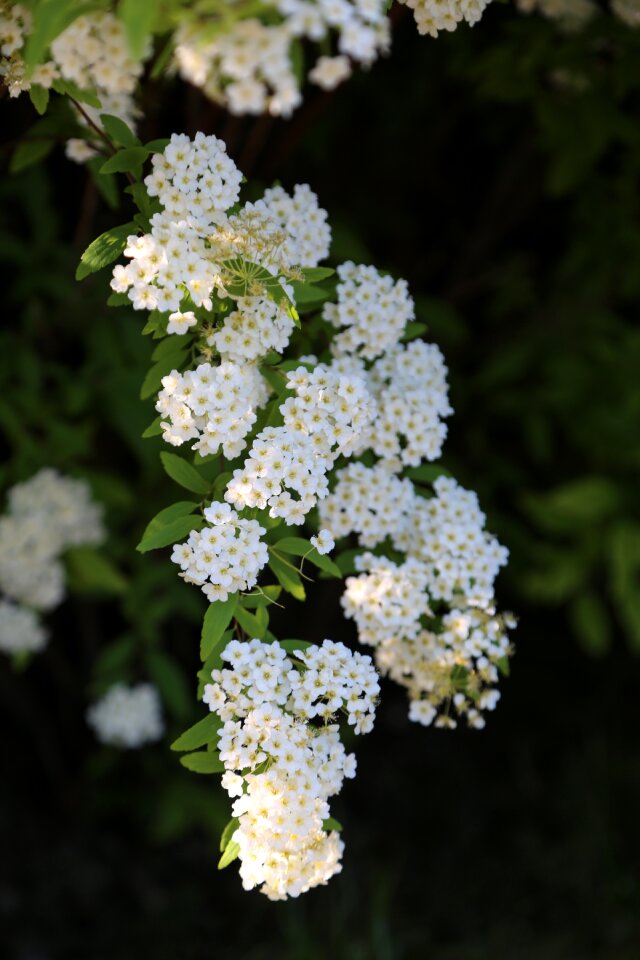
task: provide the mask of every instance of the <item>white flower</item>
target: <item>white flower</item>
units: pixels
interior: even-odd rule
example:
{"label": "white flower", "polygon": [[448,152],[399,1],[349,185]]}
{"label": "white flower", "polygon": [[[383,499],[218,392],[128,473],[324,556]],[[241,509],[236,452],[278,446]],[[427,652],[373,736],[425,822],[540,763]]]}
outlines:
{"label": "white flower", "polygon": [[335,542],[330,531],[326,529],[321,529],[316,536],[312,536],[310,539],[311,544],[315,547],[318,553],[322,555],[329,553],[335,548]]}
{"label": "white flower", "polygon": [[348,57],[342,55],[332,57],[320,56],[312,70],[309,73],[309,80],[325,90],[333,90],[342,82],[350,77],[351,73],[351,65]]}
{"label": "white flower", "polygon": [[182,335],[187,333],[189,328],[195,325],[197,322],[195,315],[191,310],[186,312],[175,312],[170,314],[167,329],[167,334],[173,334]]}

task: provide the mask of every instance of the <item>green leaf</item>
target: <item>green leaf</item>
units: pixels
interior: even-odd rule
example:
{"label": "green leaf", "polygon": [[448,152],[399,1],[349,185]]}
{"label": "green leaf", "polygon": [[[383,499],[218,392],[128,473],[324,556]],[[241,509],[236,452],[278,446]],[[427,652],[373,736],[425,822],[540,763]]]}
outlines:
{"label": "green leaf", "polygon": [[117,10],[118,17],[123,21],[131,53],[135,60],[140,60],[143,56],[154,25],[156,12],[156,4],[147,0],[120,0]]}
{"label": "green leaf", "polygon": [[216,601],[210,604],[205,614],[202,628],[200,654],[202,660],[206,661],[219,644],[236,610],[238,602],[238,594],[234,593],[225,601]]}
{"label": "green leaf", "polygon": [[26,139],[18,144],[12,155],[9,168],[10,173],[14,174],[38,162],[46,157],[52,150],[56,142],[52,139],[34,140]]}
{"label": "green leaf", "polygon": [[135,549],[142,554],[149,551],[178,543],[185,539],[194,530],[200,530],[204,524],[204,518],[198,515],[177,518],[149,535],[145,534]]}
{"label": "green leaf", "polygon": [[130,222],[108,230],[102,234],[91,243],[82,254],[79,266],[76,271],[76,279],[81,280],[90,274],[99,270],[118,259],[127,244],[127,237],[136,232],[135,225]]}
{"label": "green leaf", "polygon": [[416,467],[408,468],[405,472],[405,476],[409,479],[425,483],[432,484],[439,476],[451,476],[450,472],[440,465],[427,463]]}
{"label": "green leaf", "polygon": [[160,139],[155,139],[148,142],[144,145],[147,150],[153,153],[162,153],[170,142],[170,138],[158,138]]}
{"label": "green leaf", "polygon": [[401,338],[401,342],[406,343],[420,336],[428,330],[428,327],[426,323],[416,321],[411,321],[406,324],[403,335]]}
{"label": "green leaf", "polygon": [[29,96],[38,114],[43,115],[46,111],[49,101],[49,90],[37,84],[33,84],[29,90]]}
{"label": "green leaf", "polygon": [[240,848],[239,844],[231,840],[227,846],[218,863],[218,869],[221,870],[225,868],[229,865],[239,856]]}
{"label": "green leaf", "polygon": [[277,541],[274,545],[278,551],[298,556],[302,556],[313,549],[310,542],[300,537],[285,537]]}
{"label": "green leaf", "polygon": [[146,399],[157,393],[161,386],[163,378],[182,365],[187,358],[188,344],[184,342],[183,338],[173,337],[168,337],[161,342],[154,352],[153,357],[156,361],[147,373],[141,387],[140,394],[141,399]]}
{"label": "green leaf", "polygon": [[101,679],[116,678],[129,664],[133,660],[135,652],[135,638],[130,635],[126,635],[107,645],[98,655],[93,665],[93,675]]}
{"label": "green leaf", "polygon": [[[100,174],[99,170],[104,159],[98,155],[88,160],[86,166],[90,172],[93,180],[100,194],[111,209],[116,210],[119,208],[121,199],[117,182],[115,176],[110,174],[106,175]],[[132,233],[137,233],[137,228],[135,224]]]}
{"label": "green leaf", "polygon": [[127,147],[120,150],[107,160],[103,164],[100,168],[100,174],[123,172],[137,175],[141,172],[142,165],[147,158],[149,151],[145,148],[141,146],[139,147]]}
{"label": "green leaf", "polygon": [[52,88],[61,95],[70,97],[80,103],[86,104],[96,109],[100,109],[101,103],[94,91],[81,89],[78,85],[71,81],[58,78],[52,82]]}
{"label": "green leaf", "polygon": [[600,657],[606,654],[611,648],[613,637],[611,618],[600,596],[592,590],[579,595],[572,600],[568,612],[570,621],[577,637],[586,652],[594,656]]}
{"label": "green leaf", "polygon": [[225,771],[225,766],[216,753],[212,751],[199,751],[199,752],[187,754],[180,758],[180,763],[188,769],[194,772],[202,774],[213,774]]}
{"label": "green leaf", "polygon": [[506,677],[510,676],[510,665],[508,656],[503,656],[498,660],[496,664],[501,675]]}
{"label": "green leaf", "polygon": [[109,307],[131,306],[131,302],[127,294],[125,293],[112,292],[109,296],[106,302]]}
{"label": "green leaf", "polygon": [[327,832],[335,831],[339,832],[343,830],[342,824],[336,818],[330,817],[323,821],[322,825],[322,829]]}
{"label": "green leaf", "polygon": [[174,503],[158,512],[149,522],[143,534],[142,541],[146,538],[160,531],[177,518],[186,516],[193,513],[198,508],[198,503],[193,501],[180,501]]}
{"label": "green leaf", "polygon": [[189,686],[179,665],[174,659],[159,650],[151,650],[146,657],[146,663],[149,673],[159,690],[163,700],[168,706],[175,717],[179,720],[187,719],[191,711],[193,698]]}
{"label": "green leaf", "polygon": [[294,639],[287,639],[283,640],[279,640],[278,642],[281,648],[282,648],[288,653],[292,654],[298,651],[302,651],[313,645],[311,642]]}
{"label": "green leaf", "polygon": [[209,484],[203,478],[196,468],[178,455],[166,452],[162,452],[160,456],[164,469],[171,479],[185,488],[193,492],[204,495],[208,493],[209,489]]}
{"label": "green leaf", "polygon": [[261,367],[261,373],[264,379],[275,392],[280,400],[291,396],[291,392],[289,388],[287,379],[279,371],[266,367]]}
{"label": "green leaf", "polygon": [[67,573],[70,590],[76,592],[122,593],[126,590],[128,584],[126,579],[110,560],[101,553],[89,547],[74,547],[66,552]]}
{"label": "green leaf", "polygon": [[335,270],[327,267],[308,267],[301,270],[306,282],[311,283],[316,283],[335,275]]}
{"label": "green leaf", "polygon": [[217,743],[219,731],[222,725],[220,718],[214,713],[210,713],[186,731],[171,744],[171,749],[178,752],[185,752],[195,750],[210,743]]}
{"label": "green leaf", "polygon": [[129,147],[133,148],[142,146],[141,141],[122,119],[116,116],[108,114],[101,114],[100,119],[104,130],[111,140],[124,147]]}
{"label": "green leaf", "polygon": [[522,498],[523,507],[526,511],[542,529],[557,533],[572,532],[579,527],[604,520],[614,512],[619,504],[619,492],[613,480],[598,476],[585,476],[564,484],[542,494],[524,494]]}
{"label": "green leaf", "polygon": [[239,826],[239,820],[236,818],[232,818],[226,825],[222,833],[220,840],[220,847],[219,845],[220,852],[224,852],[230,841],[233,835]]}
{"label": "green leaf", "polygon": [[219,639],[214,645],[198,673],[198,677],[201,682],[200,686],[198,696],[200,699],[204,690],[204,685],[211,681],[211,674],[214,669],[221,669],[223,663],[221,655],[228,644],[234,637],[234,631],[231,629],[225,631]]}
{"label": "green leaf", "polygon": [[239,606],[235,613],[235,617],[242,628],[251,639],[265,639],[269,633],[268,628],[268,624],[269,618],[265,607],[261,607],[257,609],[256,614],[253,614]]}
{"label": "green leaf", "polygon": [[318,553],[317,549],[313,547],[313,550],[304,558],[328,575],[341,579],[343,574],[339,566],[327,555]]}
{"label": "green leaf", "polygon": [[25,64],[27,78],[35,66],[44,61],[47,50],[51,42],[77,17],[83,13],[94,8],[96,4],[88,3],[79,3],[75,0],[40,0],[33,17],[33,28],[27,39],[22,52]]}
{"label": "green leaf", "polygon": [[180,363],[188,348],[187,342],[187,338],[183,337],[170,335],[163,339],[155,348],[152,354],[152,360],[156,362],[165,361],[171,365],[176,365]]}
{"label": "green leaf", "polygon": [[269,565],[281,586],[296,599],[300,600],[304,600],[306,595],[303,583],[297,571],[278,557],[274,555],[271,549],[269,551]]}
{"label": "green leaf", "polygon": [[141,435],[143,439],[145,439],[160,435],[162,434],[162,428],[161,426],[162,418],[159,414],[154,420],[145,430]]}
{"label": "green leaf", "polygon": [[342,552],[336,557],[335,562],[343,577],[344,576],[356,573],[355,559],[364,552],[362,548],[353,548]]}
{"label": "green leaf", "polygon": [[277,601],[282,590],[281,586],[271,585],[259,587],[262,592],[257,592],[242,596],[241,599],[242,606],[245,608],[253,608],[263,606],[270,606]]}
{"label": "green leaf", "polygon": [[313,310],[322,305],[333,296],[333,291],[312,284],[306,283],[301,284],[295,281],[291,284],[296,305],[302,312]]}

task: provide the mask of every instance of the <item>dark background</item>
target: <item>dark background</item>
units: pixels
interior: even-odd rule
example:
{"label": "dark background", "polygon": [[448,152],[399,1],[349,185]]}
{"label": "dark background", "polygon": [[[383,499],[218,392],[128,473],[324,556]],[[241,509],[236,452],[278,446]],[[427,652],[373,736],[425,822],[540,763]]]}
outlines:
{"label": "dark background", "polygon": [[[511,563],[498,582],[499,602],[519,615],[511,677],[502,682],[503,699],[483,732],[425,730],[407,722],[403,692],[386,683],[375,732],[358,743],[358,776],[332,805],[345,827],[344,871],[326,887],[282,905],[242,891],[235,866],[217,873],[217,840],[229,807],[214,782],[182,769],[166,745],[192,718],[201,598],[177,580],[165,555],[138,557],[133,549],[148,518],[176,494],[167,478],[158,478],[157,443],[138,439],[154,413],[136,399],[150,352],[134,313],[104,310],[105,276],[76,285],[72,277],[79,253],[98,232],[129,217],[104,205],[89,177],[55,151],[45,165],[4,177],[1,252],[6,303],[0,350],[3,378],[0,421],[7,457],[1,476],[4,488],[47,464],[88,477],[108,509],[111,537],[106,550],[131,581],[127,594],[102,598],[78,593],[48,619],[55,641],[22,672],[0,663],[2,713],[0,817],[0,957],[10,960],[129,960],[146,952],[156,958],[414,960],[636,960],[640,956],[638,699],[640,632],[640,520],[638,506],[640,383],[640,204],[640,36],[604,15],[581,35],[563,35],[553,25],[495,5],[478,26],[433,40],[418,37],[410,16],[396,18],[393,55],[330,96],[312,92],[292,121],[233,120],[184,86],[149,88],[143,139],[199,128],[221,136],[251,182],[311,183],[334,224],[333,258],[367,261],[408,279],[422,319],[448,360],[454,409],[444,461],[461,483],[478,490],[491,528],[511,550]],[[143,676],[160,646],[170,657],[168,742],[138,753],[97,749],[82,719],[88,700],[114,678]],[[338,612],[339,587],[320,582],[304,608],[292,601],[279,626],[287,637],[355,639]],[[7,159],[33,120],[29,104],[3,101]],[[123,656],[122,640],[134,637],[134,652]]]}

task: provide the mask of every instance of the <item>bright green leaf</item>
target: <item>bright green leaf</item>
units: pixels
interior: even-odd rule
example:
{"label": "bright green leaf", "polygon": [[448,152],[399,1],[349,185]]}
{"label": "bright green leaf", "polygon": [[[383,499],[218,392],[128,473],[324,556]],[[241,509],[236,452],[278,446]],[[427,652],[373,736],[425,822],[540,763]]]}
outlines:
{"label": "bright green leaf", "polygon": [[217,743],[219,731],[223,721],[214,713],[210,713],[186,731],[171,744],[171,749],[178,752],[183,752],[192,751],[213,742]]}
{"label": "bright green leaf", "polygon": [[269,555],[269,565],[281,586],[296,599],[300,600],[304,600],[306,595],[303,583],[297,571],[278,557],[274,555],[270,548]]}
{"label": "bright green leaf", "polygon": [[49,101],[49,90],[37,84],[33,84],[29,90],[29,96],[38,114],[43,115],[46,111]]}
{"label": "bright green leaf", "polygon": [[103,129],[111,140],[124,147],[138,147],[142,146],[141,141],[122,119],[116,116],[108,114],[101,114],[100,118]]}
{"label": "bright green leaf", "polygon": [[200,515],[179,517],[148,535],[146,533],[136,547],[137,552],[144,553],[178,543],[187,538],[192,530],[200,530],[204,523],[204,518]]}
{"label": "bright green leaf", "polygon": [[112,228],[99,236],[86,248],[81,257],[80,263],[76,271],[76,279],[81,280],[90,274],[99,270],[118,259],[127,244],[128,236],[136,232],[134,223],[128,223]]}
{"label": "bright green leaf", "polygon": [[200,751],[195,753],[190,753],[180,757],[180,763],[188,769],[194,772],[202,774],[213,774],[225,771],[224,763],[219,758],[216,752],[209,751]]}
{"label": "bright green leaf", "polygon": [[166,452],[162,452],[160,456],[164,469],[171,479],[188,490],[203,495],[208,493],[209,489],[209,484],[203,478],[196,468],[178,455]]}
{"label": "bright green leaf", "polygon": [[122,172],[127,173],[136,173],[140,171],[142,166],[148,155],[147,148],[141,147],[127,147],[120,150],[107,160],[104,163],[100,168],[100,173],[102,174]]}
{"label": "bright green leaf", "polygon": [[218,863],[218,869],[221,870],[229,865],[239,856],[240,848],[239,844],[231,840],[227,846]]}
{"label": "bright green leaf", "polygon": [[209,605],[204,618],[201,637],[200,654],[202,660],[205,662],[218,645],[234,615],[238,602],[238,594],[234,593],[225,601],[215,601]]}
{"label": "bright green leaf", "polygon": [[239,826],[239,820],[236,818],[232,818],[225,827],[221,835],[219,848],[221,853],[226,849],[233,835]]}

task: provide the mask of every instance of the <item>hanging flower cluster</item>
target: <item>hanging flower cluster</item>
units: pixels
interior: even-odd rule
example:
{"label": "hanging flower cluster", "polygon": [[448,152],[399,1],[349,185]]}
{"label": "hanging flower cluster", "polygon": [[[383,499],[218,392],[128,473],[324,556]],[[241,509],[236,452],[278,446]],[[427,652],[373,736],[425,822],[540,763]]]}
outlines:
{"label": "hanging flower cluster", "polygon": [[237,846],[244,889],[258,888],[272,900],[292,898],[319,884],[323,884],[342,868],[340,861],[344,846],[330,822],[329,799],[340,791],[344,778],[355,776],[355,756],[346,753],[335,717],[344,713],[346,721],[359,734],[371,731],[379,685],[371,659],[330,640],[288,653],[278,644],[255,639],[245,642],[231,641],[221,655],[228,667],[212,672],[213,683],[206,685],[203,699],[222,721],[217,748],[225,769],[221,784],[234,800],[232,811],[235,821],[229,841]]}
{"label": "hanging flower cluster", "polygon": [[0,519],[0,650],[7,653],[37,652],[46,645],[47,634],[35,613],[48,611],[61,604],[65,593],[65,573],[61,558],[69,547],[100,543],[104,538],[101,507],[92,501],[89,487],[84,481],[63,476],[53,469],[44,468],[29,480],[11,487],[8,493],[8,511]]}
{"label": "hanging flower cluster", "polygon": [[[328,640],[318,647],[294,640],[279,642],[269,630],[269,609],[283,591],[304,600],[305,563],[335,577],[348,572],[341,606],[357,627],[359,643],[372,648],[377,668],[408,691],[410,720],[452,729],[461,718],[477,729],[499,698],[497,682],[511,652],[507,633],[513,618],[496,613],[494,581],[508,553],[487,530],[477,497],[433,464],[441,454],[451,413],[445,362],[439,347],[414,338],[421,330],[406,282],[386,276],[372,266],[344,262],[335,271],[321,265],[332,241],[327,215],[308,185],[267,190],[261,199],[241,203],[242,175],[218,138],[199,133],[193,139],[175,134],[158,154],[144,183],[152,203],[139,204],[138,234],[118,228],[115,236],[126,261],[113,267],[111,285],[115,298],[149,314],[144,332],[158,339],[150,383],[161,385],[154,403],[159,416],[150,429],[174,448],[191,448],[192,457],[161,453],[168,474],[201,499],[175,503],[153,518],[138,547],[142,551],[173,545],[172,559],[185,582],[198,586],[209,600],[201,641],[200,693],[212,712],[176,741],[186,767],[204,773],[223,772],[222,784],[234,800],[232,822],[223,835],[221,867],[240,857],[242,883],[275,899],[296,896],[339,871],[343,845],[327,804],[356,766],[340,741],[340,716],[359,734],[371,730],[379,685],[372,659]],[[92,708],[90,721],[104,741],[135,745],[152,737],[136,709],[122,708],[122,729],[111,710],[100,704]],[[122,690],[112,701],[125,703]]]}

